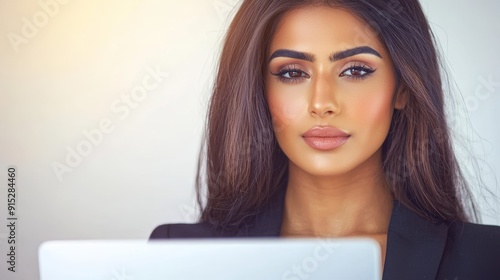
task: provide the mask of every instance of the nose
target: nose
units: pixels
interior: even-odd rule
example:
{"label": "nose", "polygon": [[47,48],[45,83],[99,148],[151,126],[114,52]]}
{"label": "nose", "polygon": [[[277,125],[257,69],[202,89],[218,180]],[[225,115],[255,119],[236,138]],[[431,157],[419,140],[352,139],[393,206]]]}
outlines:
{"label": "nose", "polygon": [[324,117],[337,115],[341,111],[338,102],[338,95],[335,91],[335,83],[333,77],[329,75],[322,75],[317,77],[313,80],[308,109],[311,116]]}

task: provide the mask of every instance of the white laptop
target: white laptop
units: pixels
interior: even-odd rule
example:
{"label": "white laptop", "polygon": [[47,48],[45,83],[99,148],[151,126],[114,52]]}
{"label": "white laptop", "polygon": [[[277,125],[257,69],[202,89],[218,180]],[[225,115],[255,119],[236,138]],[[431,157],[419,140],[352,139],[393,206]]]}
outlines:
{"label": "white laptop", "polygon": [[39,250],[39,261],[41,280],[202,280],[219,280],[223,279],[240,280],[314,280],[318,279],[367,280],[381,279],[380,247],[374,240],[362,238],[330,239],[243,238],[245,239],[181,239],[149,242],[143,241],[51,241],[43,243]]}

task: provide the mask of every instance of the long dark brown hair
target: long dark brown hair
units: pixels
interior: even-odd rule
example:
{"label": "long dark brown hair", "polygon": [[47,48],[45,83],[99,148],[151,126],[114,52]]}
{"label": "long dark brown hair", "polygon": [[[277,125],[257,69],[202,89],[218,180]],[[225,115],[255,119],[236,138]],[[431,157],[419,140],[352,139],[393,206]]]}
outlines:
{"label": "long dark brown hair", "polygon": [[218,228],[236,229],[245,223],[261,210],[277,192],[279,186],[286,183],[288,171],[288,160],[280,149],[274,136],[272,122],[264,93],[265,85],[266,55],[277,24],[283,14],[292,9],[308,5],[322,5],[347,10],[364,21],[369,28],[360,31],[360,41],[365,36],[377,36],[390,53],[395,70],[398,89],[406,93],[408,102],[404,109],[395,111],[389,133],[383,145],[383,165],[386,179],[395,198],[422,217],[430,221],[468,221],[476,211],[453,151],[444,109],[444,100],[439,62],[433,35],[418,0],[244,0],[232,21],[224,43],[208,112],[205,136],[205,149],[200,155],[197,182],[197,195],[201,213],[200,221],[209,222]]}

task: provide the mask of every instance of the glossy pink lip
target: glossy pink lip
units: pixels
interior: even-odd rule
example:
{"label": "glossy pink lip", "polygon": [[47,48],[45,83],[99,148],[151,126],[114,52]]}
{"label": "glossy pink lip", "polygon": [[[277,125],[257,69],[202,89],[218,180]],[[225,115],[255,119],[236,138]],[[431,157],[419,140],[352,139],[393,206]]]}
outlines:
{"label": "glossy pink lip", "polygon": [[330,126],[326,127],[314,127],[307,131],[302,136],[306,143],[311,147],[315,149],[324,151],[331,150],[337,148],[343,144],[349,139],[350,135],[335,127]]}

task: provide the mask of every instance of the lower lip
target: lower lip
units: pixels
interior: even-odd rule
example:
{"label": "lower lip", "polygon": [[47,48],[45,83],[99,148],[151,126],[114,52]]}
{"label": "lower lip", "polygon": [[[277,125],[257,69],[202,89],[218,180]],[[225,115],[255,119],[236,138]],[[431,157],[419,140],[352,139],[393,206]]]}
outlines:
{"label": "lower lip", "polygon": [[307,144],[314,149],[318,150],[327,151],[335,149],[344,144],[349,138],[349,136],[344,136],[346,137],[304,137],[304,139]]}

